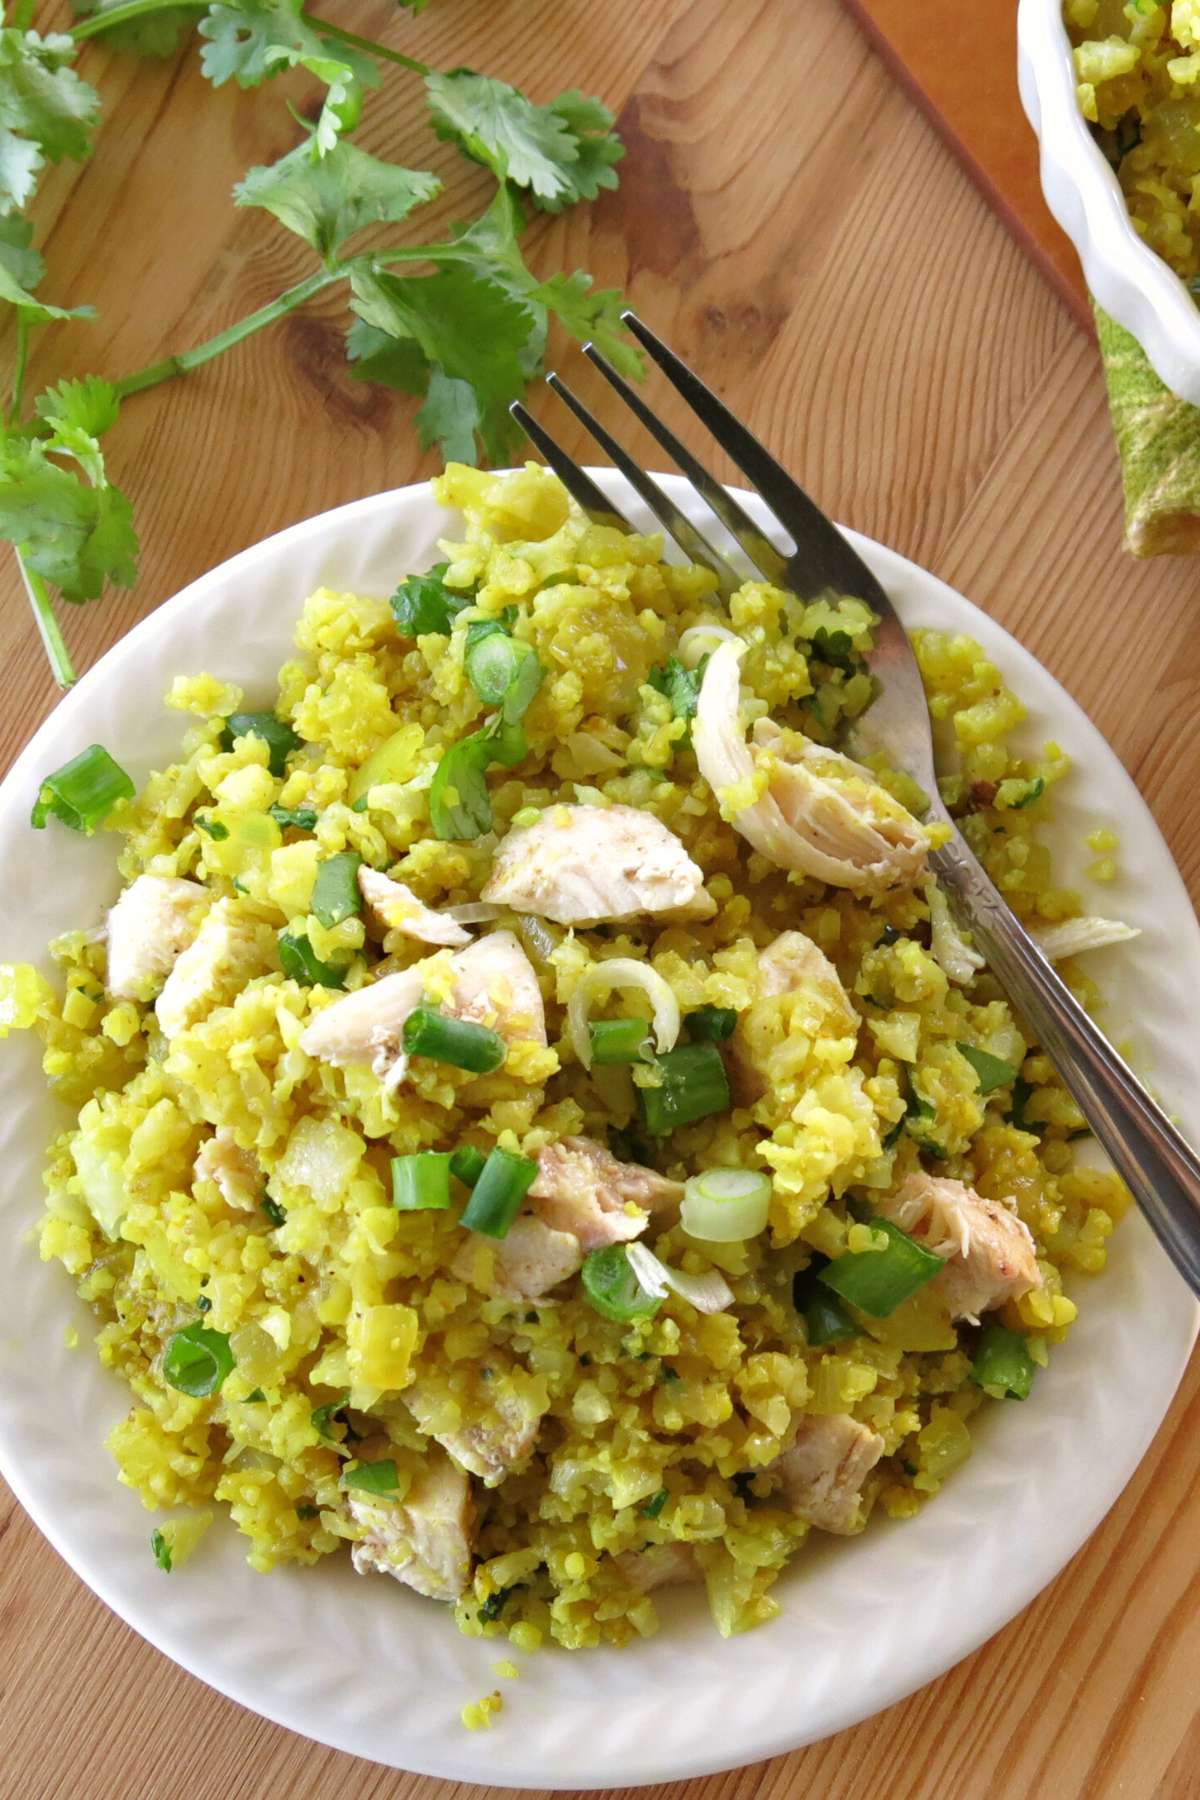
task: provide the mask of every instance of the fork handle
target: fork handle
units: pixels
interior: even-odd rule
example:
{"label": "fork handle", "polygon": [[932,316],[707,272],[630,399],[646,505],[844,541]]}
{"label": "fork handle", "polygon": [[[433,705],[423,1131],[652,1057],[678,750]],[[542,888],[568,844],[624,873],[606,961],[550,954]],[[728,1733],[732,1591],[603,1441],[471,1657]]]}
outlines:
{"label": "fork handle", "polygon": [[930,857],[932,867],[949,892],[981,953],[1047,1054],[1166,1251],[1191,1290],[1200,1297],[1200,1158],[1137,1080],[1004,901],[958,831]]}

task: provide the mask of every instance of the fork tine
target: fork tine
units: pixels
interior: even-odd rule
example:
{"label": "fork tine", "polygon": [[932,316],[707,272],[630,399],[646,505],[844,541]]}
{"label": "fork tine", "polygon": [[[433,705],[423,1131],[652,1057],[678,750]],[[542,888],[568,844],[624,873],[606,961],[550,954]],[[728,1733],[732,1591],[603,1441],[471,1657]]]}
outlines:
{"label": "fork tine", "polygon": [[787,584],[787,560],[765,537],[762,530],[720,483],[657,416],[591,342],[583,344],[584,352],[630,409],[690,481],[748,558],[769,582]]}
{"label": "fork tine", "polygon": [[721,554],[715,549],[660,487],[612,437],[559,376],[553,370],[546,377],[548,383],[573,412],[633,487],[656,518],[690,560],[706,565],[715,572],[723,594],[727,597],[741,585],[741,580]]}
{"label": "fork tine", "polygon": [[797,544],[799,555],[788,559],[789,585],[795,587],[799,564],[809,593],[829,586],[890,607],[876,578],[824,513],[714,393],[629,309],[620,315],[629,330],[750,482]]}
{"label": "fork tine", "polygon": [[523,405],[520,401],[513,401],[508,410],[578,504],[594,523],[613,525],[631,534],[635,528],[614,504]]}

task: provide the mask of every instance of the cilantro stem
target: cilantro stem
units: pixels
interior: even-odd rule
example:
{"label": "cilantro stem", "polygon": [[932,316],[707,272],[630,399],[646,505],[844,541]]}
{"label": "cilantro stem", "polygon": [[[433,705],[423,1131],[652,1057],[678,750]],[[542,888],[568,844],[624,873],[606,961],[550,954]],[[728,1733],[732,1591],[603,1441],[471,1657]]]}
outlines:
{"label": "cilantro stem", "polygon": [[227,351],[251,335],[285,316],[317,293],[345,277],[345,268],[337,267],[331,270],[322,270],[286,290],[275,299],[195,348],[177,353],[113,383],[116,394],[122,399],[170,379],[186,374]]}
{"label": "cilantro stem", "polygon": [[18,566],[25,585],[37,626],[57,684],[65,689],[75,684],[76,674],[53,605],[48,587],[41,576],[27,566],[18,547],[15,552]]}
{"label": "cilantro stem", "polygon": [[432,71],[430,65],[405,55],[386,46],[330,23],[305,11],[301,17],[312,29],[336,41],[344,43],[368,54],[396,64],[422,76],[428,76]]}
{"label": "cilantro stem", "polygon": [[15,424],[19,416],[24,387],[29,345],[29,328],[27,315],[23,308],[17,308],[15,355],[11,402],[8,421],[10,426]]}
{"label": "cilantro stem", "polygon": [[95,12],[73,26],[69,34],[77,43],[133,20],[173,6],[193,6],[198,13],[206,10],[210,0],[126,0],[125,4],[111,6],[104,10]]}

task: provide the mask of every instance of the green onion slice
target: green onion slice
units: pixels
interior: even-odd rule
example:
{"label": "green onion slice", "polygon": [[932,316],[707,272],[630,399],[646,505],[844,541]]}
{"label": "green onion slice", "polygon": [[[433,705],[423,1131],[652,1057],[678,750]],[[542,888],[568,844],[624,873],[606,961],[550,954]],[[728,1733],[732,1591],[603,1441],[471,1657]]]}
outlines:
{"label": "green onion slice", "polygon": [[170,1545],[161,1529],[156,1528],[151,1534],[150,1543],[155,1562],[162,1571],[169,1574],[172,1570],[172,1554]]}
{"label": "green onion slice", "polygon": [[631,1265],[624,1245],[616,1244],[591,1251],[582,1265],[581,1278],[585,1294],[591,1304],[603,1317],[618,1323],[628,1323],[653,1316],[662,1304],[662,1297],[648,1293],[641,1285]]}
{"label": "green onion slice", "polygon": [[307,935],[285,932],[278,938],[278,949],[281,967],[285,975],[304,986],[322,986],[338,989],[344,987],[347,970],[321,961],[317,956]]}
{"label": "green onion slice", "polygon": [[690,1044],[659,1055],[656,1062],[663,1075],[662,1086],[639,1089],[644,1124],[651,1135],[664,1135],[683,1125],[708,1115],[729,1110],[731,1099],[727,1073],[719,1050],[713,1044]]}
{"label": "green onion slice", "polygon": [[101,745],[94,744],[45,778],[31,813],[31,825],[37,829],[43,829],[49,816],[54,816],[71,829],[90,835],[120,800],[133,797],[135,791],[134,782]]}
{"label": "green onion slice", "polygon": [[453,1018],[433,1008],[423,1006],[414,1009],[405,1021],[401,1045],[406,1054],[420,1056],[479,1074],[492,1073],[504,1063],[507,1052],[504,1040],[491,1029],[473,1022]]}
{"label": "green onion slice", "polygon": [[990,1324],[984,1328],[971,1369],[971,1377],[980,1386],[988,1390],[998,1390],[1002,1396],[1023,1400],[1029,1396],[1037,1367],[1028,1351],[1026,1335],[997,1324]]}
{"label": "green onion slice", "polygon": [[282,829],[294,828],[305,831],[315,830],[318,818],[317,810],[310,808],[286,808],[273,803],[268,809],[269,814]]}
{"label": "green onion slice", "polygon": [[350,1398],[350,1390],[345,1390],[337,1398],[312,1409],[310,1417],[312,1425],[319,1435],[330,1441],[337,1442],[329,1428],[334,1415],[347,1404]]}
{"label": "green onion slice", "polygon": [[955,1047],[974,1069],[978,1079],[978,1092],[982,1096],[1009,1085],[1016,1080],[1018,1071],[1014,1066],[984,1050],[963,1042],[958,1042]]}
{"label": "green onion slice", "polygon": [[649,1519],[655,1519],[659,1517],[668,1502],[669,1494],[667,1489],[662,1488],[639,1507],[639,1512],[642,1517]]}
{"label": "green onion slice", "polygon": [[885,1249],[845,1253],[818,1274],[817,1280],[872,1317],[884,1318],[938,1274],[945,1265],[943,1259],[928,1252],[889,1220],[876,1217],[870,1220],[871,1229],[885,1233],[889,1241]]}
{"label": "green onion slice", "polygon": [[796,1276],[793,1283],[793,1298],[797,1312],[803,1317],[809,1347],[818,1347],[844,1339],[862,1336],[861,1327],[834,1292],[822,1286],[813,1270],[806,1270]]}
{"label": "green onion slice", "polygon": [[229,836],[229,828],[222,822],[196,813],[193,820],[196,826],[214,841],[225,841]]}
{"label": "green onion slice", "polygon": [[451,1173],[468,1187],[474,1187],[486,1164],[487,1158],[485,1154],[474,1146],[467,1143],[451,1154],[449,1165]]}
{"label": "green onion slice", "polygon": [[221,749],[230,751],[239,737],[250,735],[261,737],[268,745],[268,767],[271,774],[280,777],[285,773],[288,756],[302,745],[303,741],[297,733],[272,712],[237,712],[227,717],[219,740]]}
{"label": "green onion slice", "polygon": [[163,1358],[162,1371],[165,1381],[176,1390],[192,1397],[205,1397],[217,1392],[237,1364],[227,1335],[196,1322],[174,1333],[168,1342]]}
{"label": "green onion slice", "polygon": [[345,1469],[340,1477],[340,1485],[345,1490],[356,1490],[379,1495],[393,1492],[400,1485],[395,1459],[380,1459],[369,1463],[359,1462],[357,1466]]}
{"label": "green onion slice", "polygon": [[685,1016],[684,1022],[689,1038],[694,1042],[717,1042],[727,1040],[736,1028],[738,1014],[735,1009],[706,1005],[692,1011]]}
{"label": "green onion slice", "polygon": [[393,1158],[391,1164],[393,1205],[400,1211],[442,1210],[450,1205],[451,1157],[449,1153],[425,1151]]}
{"label": "green onion slice", "polygon": [[537,1162],[496,1147],[491,1151],[472,1189],[471,1196],[459,1222],[465,1227],[497,1239],[503,1239],[507,1234],[538,1171]]}
{"label": "green onion slice", "polygon": [[593,1022],[589,1026],[592,1065],[614,1065],[653,1060],[652,1053],[648,1053],[649,1029],[645,1021],[638,1019],[618,1019]]}
{"label": "green onion slice", "polygon": [[357,852],[343,851],[322,860],[318,866],[309,909],[323,927],[330,929],[348,918],[362,913],[362,900],[358,882],[358,872],[363,860]]}
{"label": "green onion slice", "polygon": [[273,1227],[278,1228],[285,1223],[287,1216],[286,1210],[277,1202],[268,1196],[264,1196],[260,1203],[263,1211]]}
{"label": "green onion slice", "polygon": [[757,1236],[766,1228],[771,1194],[771,1181],[763,1172],[744,1169],[714,1168],[691,1178],[686,1182],[680,1217],[683,1228],[690,1237],[713,1243],[741,1242]]}

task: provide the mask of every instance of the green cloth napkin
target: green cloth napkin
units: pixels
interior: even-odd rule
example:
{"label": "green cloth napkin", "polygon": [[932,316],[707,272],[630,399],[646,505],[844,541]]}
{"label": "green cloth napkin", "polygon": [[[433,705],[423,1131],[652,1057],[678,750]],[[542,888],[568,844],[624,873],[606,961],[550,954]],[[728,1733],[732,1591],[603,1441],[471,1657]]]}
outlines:
{"label": "green cloth napkin", "polygon": [[1093,302],[1111,413],[1121,466],[1125,499],[1127,548],[1137,557],[1200,552],[1200,408],[1173,395],[1154,372],[1137,341]]}

